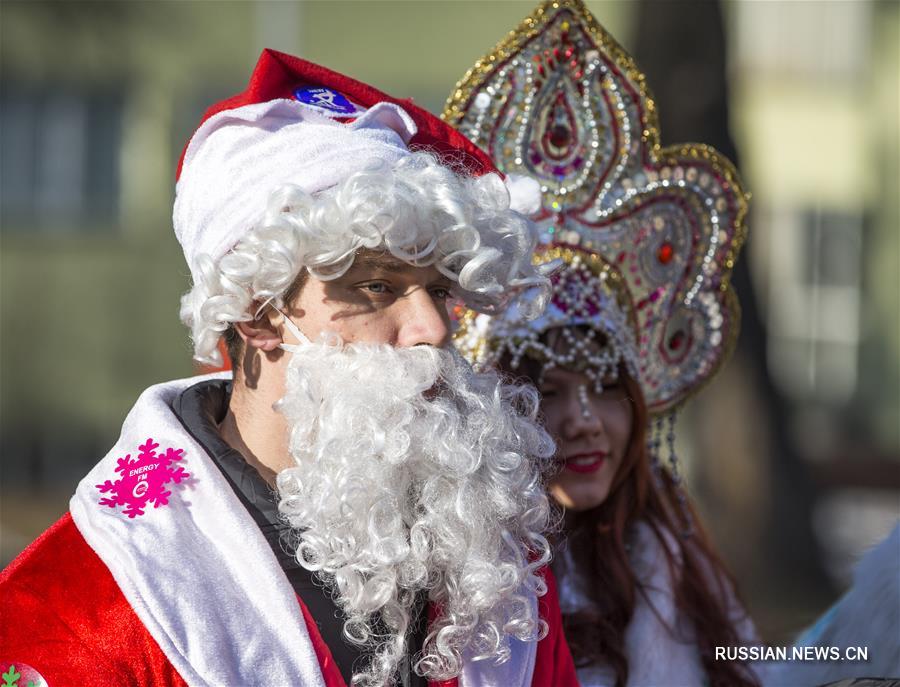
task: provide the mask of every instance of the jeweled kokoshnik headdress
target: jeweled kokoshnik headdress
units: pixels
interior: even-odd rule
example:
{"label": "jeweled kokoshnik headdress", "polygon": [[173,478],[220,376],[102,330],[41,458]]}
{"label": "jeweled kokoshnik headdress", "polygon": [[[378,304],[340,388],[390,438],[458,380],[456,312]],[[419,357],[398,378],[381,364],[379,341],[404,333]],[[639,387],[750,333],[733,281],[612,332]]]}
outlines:
{"label": "jeweled kokoshnik headdress", "polygon": [[[739,307],[728,278],[746,234],[744,223],[748,198],[730,161],[703,143],[661,147],[655,106],[644,78],[629,55],[596,21],[579,0],[546,0],[464,76],[448,100],[442,117],[488,153],[502,170],[532,176],[542,184],[542,207],[538,220],[542,235],[537,262],[561,258],[565,265],[555,278],[553,302],[541,318],[528,322],[515,306],[494,317],[465,313],[456,337],[457,346],[477,365],[491,365],[507,354],[515,364],[526,354],[553,365],[568,365],[579,356],[594,356],[580,365],[597,370],[595,382],[621,359],[642,386],[649,410],[659,418],[668,415],[715,374],[733,347],[739,325]],[[604,353],[575,335],[567,339],[573,349],[556,354],[539,343],[541,333],[562,325],[584,325],[578,329],[602,333],[607,345]]]}

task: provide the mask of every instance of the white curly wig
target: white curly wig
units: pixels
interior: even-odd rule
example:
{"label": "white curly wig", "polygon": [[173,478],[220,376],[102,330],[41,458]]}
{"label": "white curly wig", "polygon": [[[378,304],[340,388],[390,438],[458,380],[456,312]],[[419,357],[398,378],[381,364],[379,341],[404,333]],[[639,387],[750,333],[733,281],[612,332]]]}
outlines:
{"label": "white curly wig", "polygon": [[233,323],[253,319],[253,305],[270,301],[282,308],[284,295],[305,268],[314,277],[327,281],[345,274],[360,249],[383,250],[414,266],[433,266],[457,284],[456,295],[477,312],[497,312],[516,294],[533,287],[541,293],[530,301],[539,312],[549,293],[549,280],[530,263],[537,236],[535,227],[526,217],[510,209],[510,192],[497,173],[476,177],[456,173],[430,153],[419,151],[405,156],[393,163],[375,161],[333,187],[311,196],[295,185],[283,185],[271,193],[263,220],[217,262],[208,255],[198,255],[193,287],[182,299],[180,317],[191,330],[196,360],[213,366],[223,363],[217,347],[219,338]]}

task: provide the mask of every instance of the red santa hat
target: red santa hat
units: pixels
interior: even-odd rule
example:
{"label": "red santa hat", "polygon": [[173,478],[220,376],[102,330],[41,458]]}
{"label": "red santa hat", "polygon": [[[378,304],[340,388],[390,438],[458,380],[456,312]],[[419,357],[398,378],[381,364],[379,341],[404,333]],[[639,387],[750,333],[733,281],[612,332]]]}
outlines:
{"label": "red santa hat", "polygon": [[[198,268],[198,257],[205,254],[216,261],[226,253],[262,218],[270,192],[284,184],[293,184],[312,194],[330,187],[376,161],[392,163],[418,149],[429,150],[455,169],[475,176],[498,172],[489,157],[454,128],[410,101],[393,98],[364,83],[296,57],[268,49],[262,53],[245,91],[210,107],[180,157],[172,223],[193,275]],[[507,179],[512,208],[528,214],[539,207],[539,189],[535,182]]]}

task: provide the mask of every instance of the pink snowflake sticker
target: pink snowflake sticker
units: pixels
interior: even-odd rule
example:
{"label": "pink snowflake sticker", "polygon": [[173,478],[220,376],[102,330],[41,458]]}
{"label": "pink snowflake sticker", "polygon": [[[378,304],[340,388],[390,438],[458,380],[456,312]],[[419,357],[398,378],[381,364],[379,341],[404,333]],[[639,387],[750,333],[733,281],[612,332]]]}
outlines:
{"label": "pink snowflake sticker", "polygon": [[169,448],[159,456],[155,450],[160,446],[150,438],[139,447],[140,454],[134,459],[130,454],[118,459],[118,466],[115,471],[122,476],[113,483],[109,480],[96,486],[102,494],[112,493],[112,498],[100,498],[99,505],[114,508],[118,506],[125,506],[123,512],[131,518],[144,514],[144,510],[150,502],[156,509],[167,504],[171,492],[165,488],[169,482],[177,484],[191,476],[180,466],[172,466],[178,461],[182,460],[184,450]]}

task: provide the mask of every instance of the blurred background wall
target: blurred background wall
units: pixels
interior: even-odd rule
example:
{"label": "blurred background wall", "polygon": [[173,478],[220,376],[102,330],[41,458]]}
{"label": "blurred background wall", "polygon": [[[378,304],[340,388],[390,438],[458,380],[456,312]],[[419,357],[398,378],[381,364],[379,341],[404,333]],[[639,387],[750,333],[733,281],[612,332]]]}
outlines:
{"label": "blurred background wall", "polygon": [[[900,3],[892,1],[696,2],[587,2],[592,12],[636,57],[658,99],[664,144],[696,140],[711,143],[737,161],[754,196],[749,240],[734,278],[745,312],[737,354],[720,376],[683,412],[677,434],[690,486],[768,641],[784,642],[846,587],[852,563],[861,551],[887,532],[900,515],[900,204],[900,97]],[[74,485],[116,439],[120,423],[140,391],[152,383],[193,374],[190,343],[177,317],[179,295],[188,288],[187,271],[171,229],[174,171],[182,147],[208,104],[242,90],[262,47],[273,47],[325,64],[438,112],[456,80],[534,7],[531,2],[59,2],[3,0],[0,11],[0,564],[4,565],[65,510]]]}

